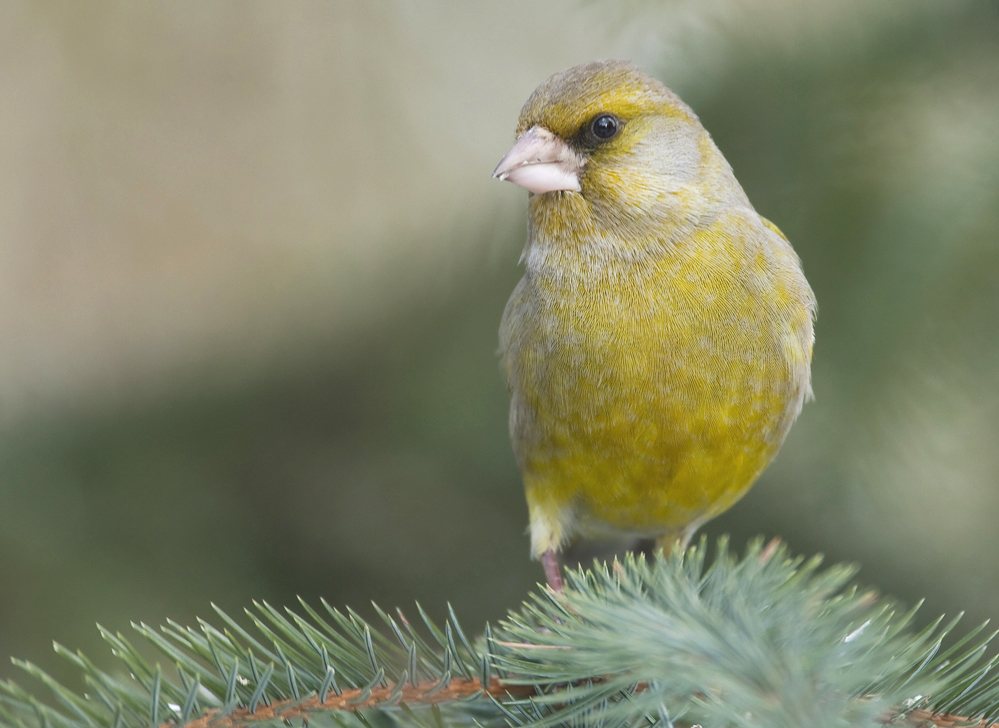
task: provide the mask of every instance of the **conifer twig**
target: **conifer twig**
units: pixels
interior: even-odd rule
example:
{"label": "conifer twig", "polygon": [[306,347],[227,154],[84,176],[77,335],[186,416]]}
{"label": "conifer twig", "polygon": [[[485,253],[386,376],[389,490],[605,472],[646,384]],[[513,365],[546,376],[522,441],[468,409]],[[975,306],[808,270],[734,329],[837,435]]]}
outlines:
{"label": "conifer twig", "polygon": [[447,687],[438,690],[436,681],[426,681],[413,685],[407,684],[398,688],[390,686],[371,689],[363,700],[359,700],[365,692],[360,688],[343,690],[339,696],[331,691],[322,702],[317,695],[304,700],[288,699],[274,702],[268,706],[259,706],[255,712],[242,707],[224,716],[217,710],[209,709],[200,718],[179,725],[172,722],[161,723],[159,728],[238,728],[258,722],[277,719],[283,721],[305,717],[317,711],[343,711],[354,712],[364,709],[395,704],[419,705],[426,706],[473,698],[485,693],[497,699],[514,698],[525,698],[536,693],[532,687],[520,685],[504,685],[500,679],[493,677],[484,691],[478,677],[470,678],[453,678]]}

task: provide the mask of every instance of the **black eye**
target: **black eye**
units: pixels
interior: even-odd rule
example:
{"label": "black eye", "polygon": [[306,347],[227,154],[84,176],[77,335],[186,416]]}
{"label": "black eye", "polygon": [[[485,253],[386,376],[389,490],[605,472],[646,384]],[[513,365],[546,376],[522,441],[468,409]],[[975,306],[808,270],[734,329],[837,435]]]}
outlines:
{"label": "black eye", "polygon": [[614,137],[620,129],[621,124],[616,116],[609,114],[602,114],[594,119],[591,123],[590,129],[592,134],[597,140],[604,141],[608,140]]}

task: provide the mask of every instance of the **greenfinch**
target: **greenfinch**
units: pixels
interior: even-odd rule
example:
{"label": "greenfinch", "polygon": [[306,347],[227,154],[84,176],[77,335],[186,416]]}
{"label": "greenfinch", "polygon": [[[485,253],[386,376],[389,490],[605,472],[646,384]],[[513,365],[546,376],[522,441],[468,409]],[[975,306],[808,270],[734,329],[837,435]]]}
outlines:
{"label": "greenfinch", "polygon": [[776,454],[811,391],[810,372],[816,302],[796,253],[778,228],[755,211],[728,164],[692,110],[660,82],[627,62],[602,60],[556,73],[533,92],[520,114],[515,143],[492,175],[529,189],[529,232],[522,260],[526,271],[506,306],[500,329],[501,361],[511,395],[509,428],[529,507],[532,557],[542,560],[549,586],[560,591],[559,553],[578,536],[653,538],[665,549],[686,544],[698,526],[729,508],[746,492]]}

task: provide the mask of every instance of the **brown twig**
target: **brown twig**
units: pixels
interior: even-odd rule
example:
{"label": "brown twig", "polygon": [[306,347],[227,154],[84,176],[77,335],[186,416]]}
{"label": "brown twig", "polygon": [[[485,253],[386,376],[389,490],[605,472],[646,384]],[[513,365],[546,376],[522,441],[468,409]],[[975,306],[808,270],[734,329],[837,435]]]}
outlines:
{"label": "brown twig", "polygon": [[431,681],[405,686],[399,690],[395,687],[381,687],[371,689],[367,697],[362,700],[362,689],[345,689],[339,696],[332,692],[327,694],[325,702],[321,702],[317,695],[300,702],[292,699],[272,702],[268,705],[260,704],[254,713],[245,708],[236,709],[226,716],[220,716],[218,710],[208,710],[201,717],[179,726],[171,722],[160,724],[160,728],[238,728],[261,721],[277,719],[286,720],[302,717],[316,711],[355,711],[366,708],[400,703],[426,705],[452,701],[471,697],[481,692],[500,698],[509,696],[524,697],[536,693],[533,686],[505,685],[497,678],[492,679],[484,690],[478,678],[453,678],[448,686],[438,689],[439,683]]}
{"label": "brown twig", "polygon": [[[259,722],[276,719],[283,720],[305,717],[310,713],[322,711],[344,711],[353,712],[361,709],[403,703],[411,705],[431,705],[472,697],[480,693],[487,693],[497,698],[522,698],[536,694],[535,686],[504,684],[499,678],[492,678],[487,688],[483,688],[478,678],[453,678],[447,687],[440,688],[438,682],[430,681],[405,686],[400,689],[391,686],[374,688],[361,700],[363,689],[345,689],[339,696],[332,692],[327,694],[325,702],[320,702],[318,695],[302,701],[290,699],[272,702],[268,705],[260,704],[254,713],[245,708],[239,708],[224,716],[216,709],[207,710],[201,717],[181,725],[170,722],[161,724],[159,728],[240,728]],[[938,728],[999,728],[999,724],[971,723],[967,718],[946,714],[933,714],[925,710],[909,712],[909,718],[914,719],[917,725],[934,726]],[[646,685],[640,684],[638,690],[644,689]]]}
{"label": "brown twig", "polygon": [[962,728],[999,728],[999,724],[987,724],[983,721],[980,721],[972,723],[968,718],[946,714],[932,714],[928,711],[922,710],[918,710],[908,714],[918,722],[924,721],[938,728],[950,728],[958,726]]}

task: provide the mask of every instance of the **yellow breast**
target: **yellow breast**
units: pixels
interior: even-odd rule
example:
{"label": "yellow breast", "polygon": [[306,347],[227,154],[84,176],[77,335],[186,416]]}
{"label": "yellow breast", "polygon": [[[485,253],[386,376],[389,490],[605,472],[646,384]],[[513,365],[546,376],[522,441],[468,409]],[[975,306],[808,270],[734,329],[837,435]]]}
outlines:
{"label": "yellow breast", "polygon": [[738,208],[641,255],[603,255],[593,248],[560,244],[579,237],[544,233],[544,219],[527,256],[527,272],[507,306],[501,330],[503,361],[512,395],[510,431],[525,483],[532,522],[533,555],[559,547],[578,532],[609,531],[655,536],[679,534],[728,508],[746,491],[776,453],[809,390],[813,301],[796,256],[779,231],[748,208]]}

